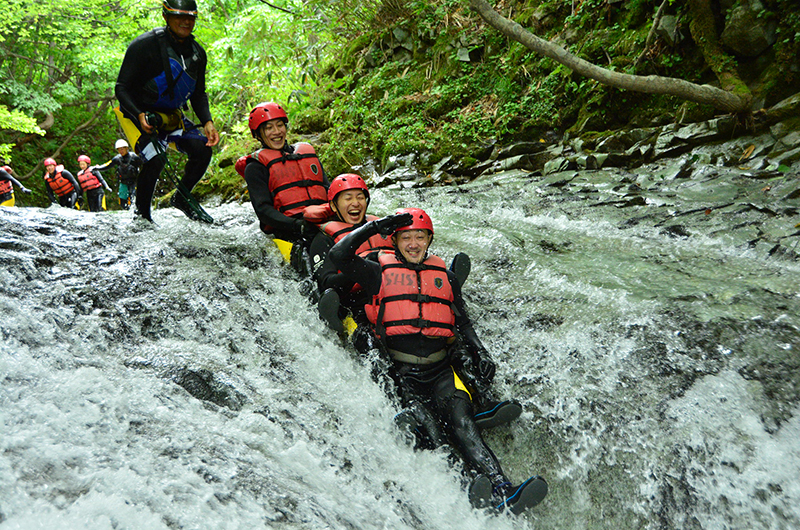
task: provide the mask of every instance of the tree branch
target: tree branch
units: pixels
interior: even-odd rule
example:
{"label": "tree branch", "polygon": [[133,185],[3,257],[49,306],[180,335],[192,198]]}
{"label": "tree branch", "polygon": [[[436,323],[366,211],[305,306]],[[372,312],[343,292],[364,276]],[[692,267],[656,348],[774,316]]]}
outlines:
{"label": "tree branch", "polygon": [[597,66],[570,53],[561,47],[532,34],[517,23],[501,16],[484,0],[469,0],[470,6],[477,11],[487,23],[508,37],[522,44],[532,51],[548,57],[569,68],[579,74],[611,87],[646,93],[673,95],[686,100],[709,105],[726,112],[742,112],[748,110],[749,99],[709,85],[698,85],[681,79],[657,76],[639,76],[612,71]]}
{"label": "tree branch", "polygon": [[263,3],[269,6],[270,7],[278,10],[291,15],[295,15],[295,13],[279,6],[277,6],[265,0],[259,0]]}
{"label": "tree branch", "polygon": [[[74,129],[66,138],[58,148],[50,157],[55,159],[59,157],[64,147],[69,144],[72,138],[80,132],[92,126],[106,109],[110,102],[110,100],[103,100],[96,110],[92,117]],[[30,172],[25,175],[24,179],[31,177],[37,170],[40,167],[38,163]]]}
{"label": "tree branch", "polygon": [[651,27],[646,38],[645,47],[635,62],[635,66],[638,66],[642,62],[650,47],[651,46],[662,17],[665,7],[669,4],[669,0],[663,0],[656,13]]}
{"label": "tree branch", "polygon": [[27,61],[31,63],[38,64],[44,66],[57,72],[64,78],[68,79],[70,77],[66,71],[57,68],[49,63],[40,60],[10,52],[4,48],[0,46],[0,51],[4,55],[8,56],[13,57]]}

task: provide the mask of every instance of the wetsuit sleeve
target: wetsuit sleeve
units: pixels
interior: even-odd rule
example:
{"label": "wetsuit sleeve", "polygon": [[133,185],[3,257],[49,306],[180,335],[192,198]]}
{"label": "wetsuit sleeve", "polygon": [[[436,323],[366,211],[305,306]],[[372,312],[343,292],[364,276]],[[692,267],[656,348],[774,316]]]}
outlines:
{"label": "wetsuit sleeve", "polygon": [[198,77],[195,90],[190,99],[192,107],[201,125],[205,125],[208,122],[213,120],[210,111],[208,97],[206,91],[206,77],[207,55],[204,49],[198,43],[197,45],[201,54],[201,58],[199,62],[199,68]]}
{"label": "wetsuit sleeve", "polygon": [[95,166],[95,169],[102,171],[112,166],[117,166],[120,162],[117,156],[116,156],[104,164],[97,166]]}
{"label": "wetsuit sleeve", "polygon": [[0,180],[6,180],[11,182],[11,183],[19,188],[23,188],[25,187],[10,174],[4,170],[0,168]]}
{"label": "wetsuit sleeve", "polygon": [[56,197],[51,187],[48,183],[46,179],[45,181],[45,189],[49,198],[51,203],[55,203],[56,201]]}
{"label": "wetsuit sleeve", "polygon": [[137,87],[140,91],[144,81],[152,77],[146,70],[146,66],[159,65],[155,68],[163,69],[161,58],[154,55],[153,51],[158,52],[156,38],[153,34],[152,38],[138,37],[128,46],[120,69],[115,87],[115,95],[119,102],[121,109],[131,116],[135,117],[145,111],[138,106],[135,96]]}
{"label": "wetsuit sleeve", "polygon": [[253,160],[248,160],[244,173],[250,196],[251,203],[262,226],[271,226],[275,235],[279,237],[287,236],[291,239],[301,238],[302,220],[286,216],[273,207],[274,198],[269,188],[269,170],[262,164]]}
{"label": "wetsuit sleeve", "polygon": [[357,256],[356,252],[360,245],[378,232],[373,220],[348,234],[332,247],[329,253],[329,257],[334,265],[343,274],[361,285],[366,293],[370,295],[379,294],[382,280],[380,264]]}
{"label": "wetsuit sleeve", "polygon": [[80,195],[84,192],[83,191],[79,183],[75,178],[68,170],[64,169],[61,173],[73,186],[77,194]]}
{"label": "wetsuit sleeve", "polygon": [[448,278],[450,282],[454,298],[453,302],[457,329],[469,351],[473,353],[480,351],[487,350],[478,337],[474,329],[473,324],[470,318],[462,295],[460,283],[452,271],[447,271]]}
{"label": "wetsuit sleeve", "polygon": [[329,288],[333,288],[343,294],[351,289],[354,283],[348,276],[341,273],[330,258],[328,253],[334,244],[334,239],[324,233],[320,232],[312,241],[310,248],[310,254],[312,261],[315,265],[314,276],[318,284],[319,291],[323,292]]}
{"label": "wetsuit sleeve", "polygon": [[109,187],[101,173],[95,168],[92,172],[98,179],[101,184],[104,188]]}

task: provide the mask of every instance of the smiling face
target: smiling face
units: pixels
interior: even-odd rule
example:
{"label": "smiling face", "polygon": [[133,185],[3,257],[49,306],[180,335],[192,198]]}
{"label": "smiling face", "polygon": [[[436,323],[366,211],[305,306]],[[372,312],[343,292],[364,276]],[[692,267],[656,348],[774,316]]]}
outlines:
{"label": "smiling face", "polygon": [[420,263],[424,260],[427,250],[431,243],[432,237],[428,230],[416,229],[412,230],[403,230],[394,234],[392,237],[394,244],[402,256],[410,263],[416,264]]}
{"label": "smiling face", "polygon": [[331,207],[338,215],[343,222],[355,225],[363,221],[365,216],[368,202],[365,193],[361,190],[348,190],[338,194],[331,203]]}
{"label": "smiling face", "polygon": [[45,169],[48,174],[53,174],[55,171],[56,166],[55,164],[45,165]]}
{"label": "smiling face", "polygon": [[182,41],[190,36],[194,28],[196,21],[196,17],[187,15],[164,15],[165,22],[177,40]]}
{"label": "smiling face", "polygon": [[276,119],[270,120],[264,123],[258,128],[258,132],[263,142],[268,148],[278,150],[284,148],[287,131],[286,124],[283,119],[277,117]]}
{"label": "smiling face", "polygon": [[80,169],[84,170],[88,167],[88,163],[84,161],[79,161],[79,165]]}
{"label": "smiling face", "polygon": [[128,147],[120,147],[116,149],[118,153],[124,157],[128,152],[129,151]]}

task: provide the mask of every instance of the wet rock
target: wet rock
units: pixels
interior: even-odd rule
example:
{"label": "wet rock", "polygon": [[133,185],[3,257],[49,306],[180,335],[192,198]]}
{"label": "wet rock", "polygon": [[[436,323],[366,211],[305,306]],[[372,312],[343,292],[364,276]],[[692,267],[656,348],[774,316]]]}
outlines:
{"label": "wet rock", "polygon": [[777,22],[760,16],[764,9],[763,4],[758,0],[742,0],[731,9],[727,16],[725,27],[720,37],[723,45],[732,50],[737,55],[745,57],[756,57],[765,51],[776,42],[776,34]]}
{"label": "wet rock", "polygon": [[187,368],[180,368],[173,373],[170,378],[195,398],[213,403],[219,406],[235,411],[240,411],[247,400],[245,395],[239,392],[228,383],[220,381],[211,371],[204,369],[195,370]]}
{"label": "wet rock", "polygon": [[670,46],[674,46],[681,41],[683,37],[677,28],[678,20],[676,16],[666,15],[660,18],[658,26],[656,30],[657,35],[666,40]]}
{"label": "wet rock", "polygon": [[498,151],[496,157],[498,159],[502,159],[514,157],[525,154],[530,154],[542,152],[548,147],[546,143],[542,142],[519,142],[511,145]]}
{"label": "wet rock", "polygon": [[543,172],[546,175],[553,173],[555,173],[577,169],[578,165],[574,160],[570,160],[564,157],[560,157],[549,161],[544,165]]}

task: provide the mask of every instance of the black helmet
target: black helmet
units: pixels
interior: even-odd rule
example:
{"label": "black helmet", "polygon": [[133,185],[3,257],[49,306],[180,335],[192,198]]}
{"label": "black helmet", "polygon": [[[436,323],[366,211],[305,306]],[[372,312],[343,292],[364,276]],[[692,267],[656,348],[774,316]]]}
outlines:
{"label": "black helmet", "polygon": [[169,15],[190,16],[197,17],[198,13],[196,1],[194,0],[162,0],[162,13],[165,15]]}

